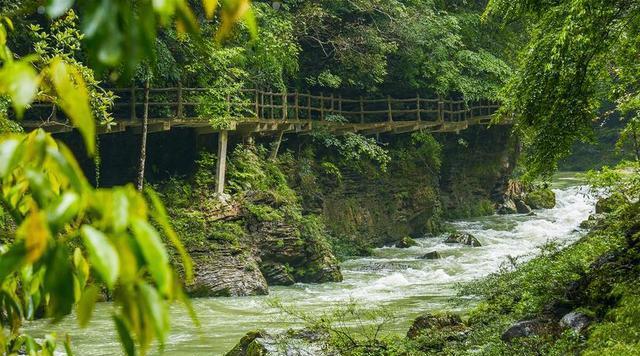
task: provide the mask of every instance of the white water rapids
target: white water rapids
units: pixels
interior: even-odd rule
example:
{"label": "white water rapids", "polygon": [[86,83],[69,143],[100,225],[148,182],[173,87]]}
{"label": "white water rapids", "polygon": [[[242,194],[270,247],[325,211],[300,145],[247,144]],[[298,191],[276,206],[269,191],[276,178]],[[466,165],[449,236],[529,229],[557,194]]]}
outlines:
{"label": "white water rapids", "polygon": [[[396,325],[391,326],[391,331],[404,333],[415,316],[423,312],[454,308],[455,284],[484,276],[496,271],[508,257],[532,256],[542,244],[551,241],[568,243],[578,238],[583,232],[577,229],[580,222],[586,219],[593,209],[595,202],[585,186],[577,186],[570,176],[560,176],[553,187],[557,197],[557,206],[553,209],[535,211],[535,216],[515,215],[485,217],[451,223],[459,230],[471,233],[482,243],[482,247],[468,247],[463,245],[442,243],[444,237],[418,239],[419,245],[406,249],[387,247],[375,250],[374,256],[346,261],[341,265],[345,282],[316,285],[299,284],[289,287],[272,287],[270,296],[233,298],[211,298],[194,300],[193,304],[202,325],[200,329],[194,327],[184,309],[177,307],[172,311],[172,333],[167,343],[165,355],[220,355],[233,347],[246,332],[260,328],[278,330],[302,325],[277,310],[267,306],[266,299],[276,297],[284,304],[309,313],[319,313],[354,300],[365,307],[384,308],[400,317]],[[100,304],[88,329],[80,329],[72,317],[53,327],[44,321],[32,323],[28,328],[36,334],[53,330],[70,333],[74,347],[79,355],[112,355],[121,353],[109,313],[110,304]],[[430,251],[438,251],[444,258],[435,260],[425,260],[416,258]]]}

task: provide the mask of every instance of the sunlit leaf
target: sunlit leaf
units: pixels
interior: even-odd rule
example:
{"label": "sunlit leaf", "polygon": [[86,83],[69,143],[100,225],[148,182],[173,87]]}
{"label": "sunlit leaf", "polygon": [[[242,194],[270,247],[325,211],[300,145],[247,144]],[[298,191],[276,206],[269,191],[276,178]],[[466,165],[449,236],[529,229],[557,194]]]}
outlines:
{"label": "sunlit leaf", "polygon": [[167,308],[164,302],[156,290],[156,289],[144,282],[140,282],[138,285],[147,316],[151,318],[154,330],[161,344],[162,345],[169,330],[169,317]]}
{"label": "sunlit leaf", "polygon": [[38,260],[44,253],[51,235],[43,213],[38,211],[32,211],[19,227],[16,233],[17,238],[24,240],[26,252],[25,256],[27,263],[33,263]]}
{"label": "sunlit leaf", "polygon": [[80,231],[88,251],[89,255],[89,261],[91,265],[98,273],[109,288],[113,288],[118,278],[120,265],[118,253],[114,246],[106,235],[100,231],[89,225],[83,225]]}
{"label": "sunlit leaf", "polygon": [[3,139],[5,140],[0,141],[0,178],[4,177],[13,170],[18,163],[20,159],[20,153],[19,149],[21,140],[15,138]]}
{"label": "sunlit leaf", "polygon": [[202,0],[203,6],[205,13],[206,17],[210,19],[214,16],[216,9],[218,5],[218,0]]}
{"label": "sunlit leaf", "polygon": [[57,102],[60,107],[69,117],[74,125],[80,132],[84,140],[88,152],[91,156],[95,151],[95,125],[89,103],[89,93],[86,87],[84,80],[81,75],[75,67],[66,63],[59,57],[55,57],[49,66],[49,75],[55,89],[57,96]]}
{"label": "sunlit leaf", "polygon": [[53,230],[57,230],[70,221],[80,210],[80,199],[79,195],[73,192],[67,192],[56,198],[48,210],[47,219]]}
{"label": "sunlit leaf", "polygon": [[156,282],[159,288],[163,293],[168,294],[171,278],[170,268],[167,253],[157,232],[147,221],[139,219],[132,220],[132,228],[143,255],[149,267],[149,271]]}
{"label": "sunlit leaf", "polygon": [[78,322],[81,327],[85,327],[90,320],[94,309],[95,304],[98,298],[100,291],[98,287],[93,284],[85,289],[79,302],[77,306],[77,312]]}
{"label": "sunlit leaf", "polygon": [[39,78],[37,73],[30,63],[23,61],[13,61],[5,64],[0,71],[0,94],[6,94],[11,100],[12,105],[18,116],[21,117],[26,107],[32,103],[37,93],[39,85]]}
{"label": "sunlit leaf", "polygon": [[48,0],[46,6],[46,10],[48,15],[53,18],[57,18],[69,10],[73,6],[74,0]]}

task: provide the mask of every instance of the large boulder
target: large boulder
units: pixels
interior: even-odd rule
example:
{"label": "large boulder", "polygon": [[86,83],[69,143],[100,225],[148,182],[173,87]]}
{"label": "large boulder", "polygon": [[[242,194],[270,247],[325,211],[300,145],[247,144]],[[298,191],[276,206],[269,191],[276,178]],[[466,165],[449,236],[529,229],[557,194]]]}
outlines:
{"label": "large boulder", "polygon": [[515,214],[519,211],[517,211],[517,207],[515,203],[512,199],[505,199],[504,202],[498,205],[496,210],[498,214],[504,215],[511,214]]}
{"label": "large boulder", "polygon": [[628,201],[624,195],[618,192],[615,192],[609,196],[604,198],[599,199],[596,204],[596,214],[606,213],[610,213],[614,211],[621,206],[628,204]]}
{"label": "large boulder", "polygon": [[532,212],[532,209],[521,199],[515,199],[514,202],[516,207],[517,213],[522,214],[528,214]]}
{"label": "large boulder", "polygon": [[544,333],[547,327],[547,323],[540,319],[535,319],[531,320],[525,320],[519,321],[510,326],[507,330],[505,330],[501,336],[501,339],[506,342],[509,342],[516,338],[528,337],[536,335],[540,335]]}
{"label": "large boulder", "polygon": [[431,251],[417,258],[420,259],[438,259],[442,258],[442,257],[439,252],[435,251]]}
{"label": "large boulder", "polygon": [[254,257],[245,251],[234,248],[209,246],[198,249],[193,247],[189,250],[194,263],[194,281],[186,287],[188,293],[195,297],[234,296],[263,295],[268,294],[267,282],[263,276]]}
{"label": "large boulder", "polygon": [[585,314],[577,311],[573,311],[565,315],[564,315],[560,321],[560,325],[562,328],[571,329],[578,333],[582,332],[584,330],[588,327],[591,322],[592,318]]}
{"label": "large boulder", "polygon": [[427,314],[417,317],[413,322],[407,333],[407,337],[411,339],[418,337],[419,335],[432,329],[437,329],[440,331],[451,331],[459,333],[464,331],[466,327],[464,325],[459,315],[446,313],[444,314]]}
{"label": "large boulder", "polygon": [[605,214],[599,213],[597,214],[591,214],[588,218],[588,219],[581,222],[579,226],[580,228],[585,229],[594,229],[598,228],[602,226],[604,222]]}
{"label": "large boulder", "polygon": [[405,236],[396,243],[395,246],[398,248],[407,248],[418,245],[417,244],[417,242],[412,238],[408,236]]}
{"label": "large boulder", "polygon": [[527,193],[525,196],[524,201],[527,205],[533,209],[550,209],[556,206],[556,195],[551,189],[547,188],[540,188]]}
{"label": "large boulder", "polygon": [[306,329],[300,330],[291,330],[281,333],[271,333],[261,330],[247,333],[233,349],[226,353],[226,356],[313,356],[319,355],[336,356],[341,354],[330,344],[328,334],[323,332]]}
{"label": "large boulder", "polygon": [[448,236],[444,243],[457,243],[466,245],[474,247],[478,247],[482,246],[478,239],[472,235],[468,233],[464,232],[454,232]]}

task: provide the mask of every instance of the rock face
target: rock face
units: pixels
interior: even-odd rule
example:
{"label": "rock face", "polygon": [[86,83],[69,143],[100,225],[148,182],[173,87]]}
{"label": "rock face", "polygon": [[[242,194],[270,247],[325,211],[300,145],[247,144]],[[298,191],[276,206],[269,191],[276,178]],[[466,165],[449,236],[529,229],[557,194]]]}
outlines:
{"label": "rock face", "polygon": [[418,257],[420,259],[438,259],[442,258],[442,257],[439,252],[435,251],[432,251],[427,253],[422,256]]}
{"label": "rock face", "polygon": [[623,205],[628,203],[628,200],[620,193],[616,192],[608,197],[599,199],[596,204],[596,214],[606,213],[610,213],[614,211],[619,207]]}
{"label": "rock face", "polygon": [[517,207],[515,203],[512,199],[505,199],[504,202],[498,205],[496,210],[498,214],[504,215],[517,213],[518,211]]}
{"label": "rock face", "polygon": [[517,213],[522,214],[528,214],[532,212],[532,210],[524,201],[520,199],[515,199],[517,200],[514,200],[517,212]]}
{"label": "rock face", "polygon": [[415,240],[408,236],[405,236],[397,242],[395,246],[398,248],[407,248],[418,245],[417,244],[417,242]]}
{"label": "rock face", "polygon": [[543,333],[546,327],[546,323],[539,319],[535,319],[531,320],[524,320],[517,322],[509,327],[501,336],[501,340],[508,342],[516,338],[525,337],[536,335]]}
{"label": "rock face", "polygon": [[569,328],[579,333],[586,329],[590,324],[592,319],[584,313],[573,311],[563,316],[559,323],[562,328]]}
{"label": "rock face", "polygon": [[524,198],[524,202],[533,209],[550,209],[556,206],[556,198],[555,194],[551,189],[547,188],[542,188],[527,192]]}
{"label": "rock face", "polygon": [[226,356],[314,356],[318,355],[335,356],[340,355],[338,351],[331,346],[328,341],[329,337],[325,333],[305,329],[301,330],[290,330],[284,333],[274,334],[263,331],[253,331],[244,336],[240,341],[233,349],[226,353]]}
{"label": "rock face", "polygon": [[468,233],[462,232],[456,232],[451,234],[450,234],[444,242],[445,243],[457,243],[466,245],[474,247],[478,247],[482,246],[480,242],[472,235]]}
{"label": "rock face", "polygon": [[437,328],[438,329],[448,329],[448,331],[463,331],[465,327],[460,317],[455,314],[444,314],[440,315],[432,314],[426,314],[415,319],[407,333],[407,337],[411,339],[418,337],[421,334],[431,329]]}
{"label": "rock face", "polygon": [[267,282],[260,272],[256,260],[249,254],[237,249],[211,246],[200,250],[190,249],[190,254],[194,262],[194,279],[193,284],[187,286],[187,292],[194,297],[231,296],[263,295],[268,294]]}

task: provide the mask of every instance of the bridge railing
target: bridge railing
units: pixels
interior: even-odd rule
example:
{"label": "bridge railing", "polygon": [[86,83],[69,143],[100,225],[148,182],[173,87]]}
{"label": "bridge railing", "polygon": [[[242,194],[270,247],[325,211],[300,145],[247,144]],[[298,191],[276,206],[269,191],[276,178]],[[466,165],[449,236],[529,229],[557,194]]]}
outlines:
{"label": "bridge railing", "polygon": [[[418,95],[412,98],[393,98],[389,96],[381,98],[348,98],[332,94],[316,94],[296,92],[275,92],[252,89],[241,89],[239,95],[226,95],[207,88],[194,88],[178,86],[163,88],[142,88],[114,89],[117,98],[114,104],[113,115],[117,120],[139,120],[142,116],[147,95],[148,97],[149,117],[153,119],[184,120],[204,120],[218,116],[224,116],[239,120],[301,120],[338,121],[352,123],[372,123],[406,121],[461,122],[476,118],[485,118],[495,113],[499,107],[499,103],[486,100],[474,102],[441,98],[423,98]],[[34,104],[27,118],[34,120],[60,116],[50,104]]]}

